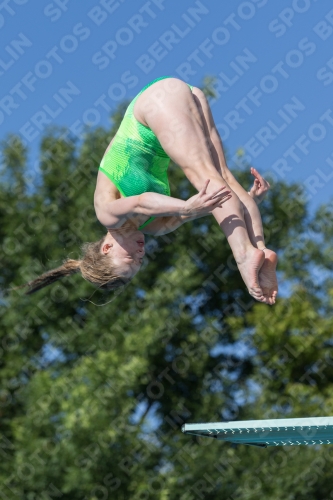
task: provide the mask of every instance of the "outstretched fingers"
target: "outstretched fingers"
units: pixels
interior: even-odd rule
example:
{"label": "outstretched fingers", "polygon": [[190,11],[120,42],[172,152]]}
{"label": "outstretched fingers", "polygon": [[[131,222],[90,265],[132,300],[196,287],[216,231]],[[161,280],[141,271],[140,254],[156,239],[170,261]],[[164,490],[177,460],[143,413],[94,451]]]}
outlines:
{"label": "outstretched fingers", "polygon": [[206,195],[209,197],[213,197],[217,195],[221,192],[228,188],[225,186],[220,187],[213,192],[211,193],[207,193],[207,188],[210,182],[210,179],[207,179],[204,185],[200,191],[199,192],[200,195]]}
{"label": "outstretched fingers", "polygon": [[208,206],[219,205],[224,202],[231,198],[231,193],[227,188],[226,186],[223,186],[211,193],[207,193],[207,188],[210,181],[210,179],[208,179],[203,187],[199,192],[199,196],[203,198],[203,202]]}
{"label": "outstretched fingers", "polygon": [[232,196],[229,190],[224,192],[216,193],[207,199],[206,204],[208,206],[212,207],[213,209],[223,205],[222,204],[229,200]]}
{"label": "outstretched fingers", "polygon": [[260,188],[260,187],[265,191],[267,191],[270,187],[270,183],[260,175],[260,174],[255,168],[251,167],[250,172],[251,170],[251,173],[255,178],[254,182],[257,187]]}

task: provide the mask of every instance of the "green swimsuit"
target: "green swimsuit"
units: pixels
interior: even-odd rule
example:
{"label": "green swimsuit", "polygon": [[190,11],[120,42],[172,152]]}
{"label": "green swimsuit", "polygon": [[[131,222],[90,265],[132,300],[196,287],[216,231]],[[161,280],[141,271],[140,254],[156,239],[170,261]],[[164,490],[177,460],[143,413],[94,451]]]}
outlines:
{"label": "green swimsuit", "polygon": [[[165,152],[156,136],[151,129],[140,123],[134,116],[133,110],[135,102],[141,93],[157,81],[170,77],[162,77],[153,81],[143,88],[139,94],[133,99],[127,109],[120,126],[114,138],[112,145],[103,158],[99,168],[115,185],[123,197],[138,195],[147,192],[154,192],[165,195],[170,196],[170,189],[168,180],[167,171],[170,162],[170,158]],[[144,224],[139,227],[140,230],[156,217],[150,217]],[[193,87],[189,85],[192,91]]]}

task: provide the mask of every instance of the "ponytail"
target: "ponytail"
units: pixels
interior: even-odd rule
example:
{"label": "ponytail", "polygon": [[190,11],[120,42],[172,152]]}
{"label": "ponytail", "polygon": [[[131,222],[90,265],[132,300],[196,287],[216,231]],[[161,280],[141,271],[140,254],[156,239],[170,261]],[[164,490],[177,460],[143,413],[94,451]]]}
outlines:
{"label": "ponytail", "polygon": [[24,293],[27,295],[32,294],[64,277],[67,277],[73,274],[81,273],[82,277],[97,287],[104,290],[114,290],[126,284],[130,281],[117,275],[117,272],[109,256],[102,254],[101,247],[104,241],[105,237],[96,242],[86,243],[82,246],[83,256],[81,260],[68,259],[59,267],[52,270],[48,271],[35,279],[23,285],[10,289],[13,290],[29,286],[29,290]]}
{"label": "ponytail", "polygon": [[36,278],[36,279],[22,286],[28,286],[29,290],[24,294],[28,295],[33,293],[55,282],[63,277],[69,276],[76,273],[79,273],[82,260],[67,259],[63,265],[55,269],[49,271]]}

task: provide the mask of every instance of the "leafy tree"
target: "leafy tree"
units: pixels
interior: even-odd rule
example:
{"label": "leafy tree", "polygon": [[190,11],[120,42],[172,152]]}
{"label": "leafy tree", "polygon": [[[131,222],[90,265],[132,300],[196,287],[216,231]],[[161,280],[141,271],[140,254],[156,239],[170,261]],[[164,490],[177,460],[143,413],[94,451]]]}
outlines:
{"label": "leafy tree", "polygon": [[[266,499],[332,499],[331,475],[333,454],[330,447],[295,447],[260,450],[181,435],[180,428],[185,421],[196,421],[329,415],[332,407],[331,315],[333,291],[331,275],[332,206],[328,205],[311,216],[297,186],[276,182],[261,208],[268,245],[279,252],[281,281],[291,287],[272,308],[254,302],[245,289],[224,237],[211,216],[185,225],[175,232],[156,239],[148,237],[146,265],[129,286],[109,296],[101,293],[76,275],[28,297],[19,289],[1,297],[1,386],[0,395],[1,433],[0,498],[30,500],[59,498],[72,500],[127,499]],[[111,129],[87,130],[81,143],[61,129],[50,129],[43,137],[40,150],[40,176],[33,176],[27,165],[27,151],[17,136],[10,136],[3,145],[3,166],[0,193],[2,290],[19,285],[58,265],[67,255],[77,258],[82,242],[98,240],[104,233],[93,212],[93,194],[98,164],[121,119],[125,104],[115,114]],[[185,198],[195,193],[177,165],[170,165],[172,195]],[[251,183],[247,170],[235,173],[245,186]]]}

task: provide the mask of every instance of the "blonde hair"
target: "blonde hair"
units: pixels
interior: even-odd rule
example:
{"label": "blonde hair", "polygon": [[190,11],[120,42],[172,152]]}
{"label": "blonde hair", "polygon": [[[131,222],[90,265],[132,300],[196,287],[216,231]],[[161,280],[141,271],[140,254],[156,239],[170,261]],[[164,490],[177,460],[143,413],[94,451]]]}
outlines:
{"label": "blonde hair", "polygon": [[83,255],[81,260],[68,259],[59,267],[48,271],[35,279],[25,284],[15,288],[29,287],[29,290],[24,294],[29,295],[49,285],[62,278],[80,272],[83,278],[102,290],[114,290],[128,283],[131,280],[117,276],[117,271],[113,265],[112,260],[109,255],[104,255],[100,250],[105,238],[105,235],[100,241],[83,244],[81,248]]}

